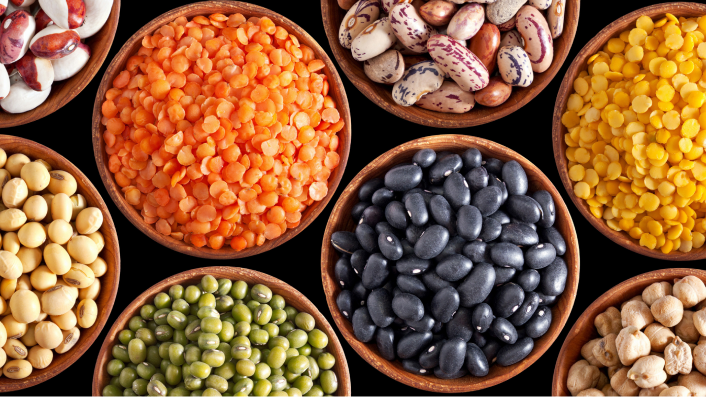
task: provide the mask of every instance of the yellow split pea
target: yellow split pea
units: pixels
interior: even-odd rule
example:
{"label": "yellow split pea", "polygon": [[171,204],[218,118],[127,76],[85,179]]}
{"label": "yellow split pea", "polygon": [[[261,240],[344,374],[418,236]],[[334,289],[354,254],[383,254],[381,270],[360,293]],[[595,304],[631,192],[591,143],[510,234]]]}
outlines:
{"label": "yellow split pea", "polygon": [[706,17],[680,18],[669,14],[656,21],[646,16],[638,18],[634,27],[609,40],[600,51],[589,58],[587,71],[581,72],[573,84],[574,92],[569,96],[562,122],[568,131],[565,137],[569,176],[574,183],[574,193],[586,201],[593,216],[604,219],[611,229],[626,232],[642,246],[668,253],[678,250],[683,252],[702,247],[706,239],[706,107],[706,74],[702,73],[706,66]]}

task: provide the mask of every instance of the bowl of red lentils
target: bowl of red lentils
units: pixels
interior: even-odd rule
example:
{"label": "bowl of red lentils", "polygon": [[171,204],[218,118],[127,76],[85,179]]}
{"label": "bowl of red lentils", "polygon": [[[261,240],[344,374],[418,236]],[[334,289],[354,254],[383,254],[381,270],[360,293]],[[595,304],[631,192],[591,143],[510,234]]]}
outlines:
{"label": "bowl of red lentils", "polygon": [[232,1],[208,1],[181,6],[154,19],[131,37],[116,56],[105,73],[95,100],[92,137],[97,166],[108,192],[120,210],[141,231],[164,246],[189,255],[217,259],[231,259],[258,254],[278,246],[297,235],[315,219],[331,199],[345,170],[351,141],[351,121],[347,98],[338,73],[323,49],[304,30],[286,18],[263,7]]}
{"label": "bowl of red lentils", "polygon": [[665,3],[639,9],[617,20],[604,29],[581,50],[567,72],[561,86],[554,111],[553,142],[556,162],[564,187],[583,216],[605,236],[624,247],[645,256],[668,260],[696,260],[706,258],[706,158],[703,153],[706,142],[706,115],[700,112],[706,101],[706,34],[706,5],[697,3]]}

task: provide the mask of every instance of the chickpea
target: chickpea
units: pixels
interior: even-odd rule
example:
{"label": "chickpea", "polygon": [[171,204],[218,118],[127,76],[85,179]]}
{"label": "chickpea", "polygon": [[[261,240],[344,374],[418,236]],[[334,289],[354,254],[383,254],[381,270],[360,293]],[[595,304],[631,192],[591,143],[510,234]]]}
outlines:
{"label": "chickpea", "polygon": [[603,339],[599,339],[598,343],[593,346],[593,356],[602,366],[611,367],[619,364],[620,362],[615,341],[618,336],[615,334],[608,334]]}
{"label": "chickpea", "polygon": [[98,248],[98,252],[101,252],[105,245],[105,240],[103,234],[98,231],[95,232],[87,235],[87,237],[91,238],[96,244]]}
{"label": "chickpea", "polygon": [[2,200],[4,205],[8,208],[15,208],[22,207],[29,195],[28,188],[24,180],[18,178],[14,178],[5,184],[2,190]]}
{"label": "chickpea", "polygon": [[[647,336],[634,326],[628,326],[620,331],[616,340],[616,345],[621,363],[626,366],[631,365],[638,359],[649,354],[651,345]],[[613,386],[619,394],[621,392]]]}
{"label": "chickpea", "polygon": [[567,386],[572,395],[575,396],[580,392],[587,389],[593,388],[596,386],[600,376],[600,370],[596,367],[591,365],[585,360],[579,360],[570,368],[567,380]]}
{"label": "chickpea", "polygon": [[85,288],[79,290],[79,300],[88,299],[96,300],[99,295],[101,289],[100,278],[95,278],[93,283],[89,287]]}
{"label": "chickpea", "polygon": [[41,299],[42,305],[42,311],[51,316],[56,316],[64,314],[74,306],[76,299],[68,289],[61,285],[56,285],[44,293]]}
{"label": "chickpea", "polygon": [[646,327],[644,332],[650,341],[651,345],[652,352],[663,352],[667,346],[672,342],[676,335],[668,328],[659,323],[652,323]]}
{"label": "chickpea", "polygon": [[29,325],[28,323],[28,328],[26,333],[20,340],[25,346],[30,347],[37,345],[36,339],[35,336],[35,331],[37,323],[30,323]]}
{"label": "chickpea", "polygon": [[657,282],[652,284],[643,290],[642,297],[643,301],[650,307],[652,306],[655,301],[664,296],[672,294],[672,285],[668,282]]}
{"label": "chickpea", "polygon": [[659,396],[676,396],[680,397],[691,396],[691,392],[686,387],[682,386],[673,386],[666,389],[659,394]]}
{"label": "chickpea", "polygon": [[71,285],[75,286],[80,289],[89,287],[94,281],[95,277],[91,268],[86,265],[79,263],[75,263],[71,265],[71,269],[65,274],[63,276],[64,281]]}
{"label": "chickpea", "polygon": [[619,333],[622,328],[621,314],[616,307],[609,307],[605,312],[598,315],[593,323],[596,327],[599,334],[603,337],[611,333]]}
{"label": "chickpea", "polygon": [[52,322],[48,321],[39,322],[35,328],[35,337],[39,346],[48,349],[53,349],[57,347],[61,342],[63,337],[59,326]]}
{"label": "chickpea", "polygon": [[77,217],[79,213],[87,207],[87,202],[84,196],[80,194],[75,194],[70,197],[73,205],[72,218],[72,220],[76,220]]}
{"label": "chickpea", "polygon": [[40,346],[33,346],[30,350],[27,358],[33,368],[38,369],[43,369],[48,367],[51,363],[53,359],[53,354],[52,350],[44,348]]}
{"label": "chickpea", "polygon": [[3,369],[3,374],[7,377],[11,379],[23,379],[29,376],[32,372],[32,367],[29,361],[23,360],[14,360],[7,362]]}
{"label": "chickpea", "polygon": [[601,371],[599,378],[599,380],[596,386],[597,389],[602,390],[605,386],[610,384],[610,381],[606,374],[605,375],[604,371]]}
{"label": "chickpea", "polygon": [[68,196],[71,196],[75,194],[77,189],[77,183],[74,177],[66,171],[57,170],[55,171],[51,171],[50,174],[51,179],[49,184],[48,189],[52,194],[56,195],[60,193],[64,193]]}
{"label": "chickpea", "polygon": [[688,344],[684,342],[677,336],[672,343],[667,346],[664,353],[665,357],[665,369],[667,374],[672,375],[677,375],[678,373],[687,374],[691,372],[692,368],[692,351]]}
{"label": "chickpea", "polygon": [[44,292],[52,288],[56,285],[57,281],[57,275],[52,272],[46,265],[40,266],[32,272],[31,277],[32,285],[36,290]]}
{"label": "chickpea", "polygon": [[99,257],[97,257],[95,261],[90,264],[89,267],[94,271],[94,275],[97,277],[102,277],[107,271],[108,266],[106,262],[103,258]]}
{"label": "chickpea", "polygon": [[595,388],[590,388],[592,389],[587,389],[578,393],[577,396],[605,396],[603,392]]}
{"label": "chickpea", "polygon": [[24,166],[24,165],[32,161],[25,155],[20,153],[15,153],[8,157],[4,168],[10,173],[13,178],[21,176],[21,170]]}
{"label": "chickpea", "polygon": [[25,202],[22,209],[26,216],[29,221],[42,221],[46,216],[48,212],[48,207],[47,203],[42,196],[30,196]]}
{"label": "chickpea", "polygon": [[19,230],[17,234],[21,244],[26,247],[32,248],[36,248],[43,244],[46,240],[46,232],[42,224],[37,222],[29,222],[22,226]]}
{"label": "chickpea", "polygon": [[693,343],[697,342],[700,336],[694,325],[693,317],[694,311],[684,310],[683,318],[675,327],[675,334],[681,338],[684,341],[688,343]]}
{"label": "chickpea", "polygon": [[623,307],[630,302],[637,301],[643,302],[642,301],[642,297],[641,295],[637,295],[628,300],[621,303],[620,309],[622,312]]}
{"label": "chickpea", "polygon": [[666,327],[673,327],[681,321],[684,311],[683,305],[681,301],[672,295],[666,295],[656,300],[651,307],[651,312],[656,320]]}
{"label": "chickpea", "polygon": [[689,375],[680,375],[678,379],[678,385],[683,386],[690,390],[692,396],[701,396],[706,395],[706,377],[700,373],[696,371],[692,371]]}
{"label": "chickpea", "polygon": [[22,290],[14,292],[9,304],[13,315],[18,322],[29,323],[35,321],[39,315],[40,309],[40,304],[36,295],[32,292],[28,290]]}
{"label": "chickpea", "polygon": [[48,229],[48,233],[49,237],[53,242],[61,245],[66,244],[73,235],[73,231],[72,227],[70,223],[62,219],[56,219],[49,224]]}
{"label": "chickpea", "polygon": [[20,340],[16,339],[8,339],[6,343],[3,348],[8,357],[15,359],[22,359],[27,358],[28,350],[24,344]]}
{"label": "chickpea", "polygon": [[619,395],[624,396],[634,396],[638,395],[640,389],[633,380],[628,377],[629,367],[623,367],[615,373],[611,380],[611,386]]}
{"label": "chickpea", "polygon": [[67,222],[71,221],[73,206],[69,196],[63,193],[57,193],[54,197],[51,203],[51,209],[52,219],[56,220],[61,219]]}
{"label": "chickpea", "polygon": [[669,387],[664,383],[654,387],[648,388],[644,388],[640,390],[639,396],[659,396],[661,392],[667,389]]}
{"label": "chickpea", "polygon": [[76,326],[78,320],[76,315],[71,309],[65,313],[59,316],[50,316],[51,321],[55,323],[62,330],[70,330]]}
{"label": "chickpea", "polygon": [[703,337],[706,333],[706,307],[694,313],[693,318],[694,325],[697,330],[700,334],[699,343],[701,343]]}
{"label": "chickpea", "polygon": [[12,232],[17,231],[20,227],[26,223],[27,218],[24,212],[19,209],[15,208],[11,208],[0,212],[0,230],[7,232]]}
{"label": "chickpea", "polygon": [[659,356],[649,355],[651,356],[642,357],[636,361],[632,367],[628,372],[627,376],[634,381],[636,385],[642,388],[648,388],[657,386],[663,383],[667,380],[667,374],[664,370],[665,360]]}
{"label": "chickpea", "polygon": [[77,307],[77,311],[78,323],[80,327],[85,328],[90,328],[95,322],[97,318],[98,314],[98,309],[96,303],[91,299],[84,299],[79,303]]}
{"label": "chickpea", "polygon": [[80,212],[76,218],[76,225],[77,231],[81,234],[87,235],[95,232],[99,230],[102,225],[103,221],[103,214],[98,208],[94,207],[88,207]]}
{"label": "chickpea", "polygon": [[592,365],[601,368],[604,366],[594,355],[593,350],[594,352],[594,346],[596,346],[601,339],[600,338],[591,340],[582,346],[581,351],[581,356],[586,360]]}
{"label": "chickpea", "polygon": [[694,276],[688,276],[676,281],[673,287],[673,295],[681,301],[685,309],[691,308],[706,298],[706,285],[698,278]]}
{"label": "chickpea", "polygon": [[619,396],[611,386],[609,383],[608,385],[604,386],[601,390],[604,394],[606,396]]}
{"label": "chickpea", "polygon": [[16,255],[8,251],[0,251],[0,277],[7,279],[17,279],[22,274],[23,268],[21,261],[17,257]]}
{"label": "chickpea", "polygon": [[23,268],[23,273],[29,273],[36,269],[40,264],[42,260],[42,252],[37,248],[33,248],[21,247],[16,255],[22,264]]}
{"label": "chickpea", "polygon": [[[21,246],[17,234],[13,232],[8,232],[10,233],[6,233],[2,242],[3,244],[3,249],[10,252],[14,254],[18,253]],[[1,215],[3,213],[0,213],[0,217]]]}
{"label": "chickpea", "polygon": [[633,300],[624,305],[621,311],[621,322],[623,327],[634,326],[641,329],[653,322],[654,319],[649,307],[643,301]]}
{"label": "chickpea", "polygon": [[80,235],[71,238],[68,243],[67,250],[71,257],[82,264],[89,264],[95,261],[98,255],[98,248],[94,241],[88,237]]}
{"label": "chickpea", "polygon": [[80,330],[74,327],[73,329],[69,330],[62,331],[63,338],[61,344],[55,348],[55,352],[59,354],[63,354],[69,350],[74,346],[75,346],[79,339],[80,335]]}

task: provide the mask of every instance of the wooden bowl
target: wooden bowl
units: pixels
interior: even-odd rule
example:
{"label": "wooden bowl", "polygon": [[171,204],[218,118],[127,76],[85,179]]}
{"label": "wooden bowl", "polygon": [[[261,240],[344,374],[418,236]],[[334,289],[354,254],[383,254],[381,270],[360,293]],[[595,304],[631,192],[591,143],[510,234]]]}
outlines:
{"label": "wooden bowl", "polygon": [[583,216],[602,234],[623,247],[639,254],[654,258],[675,261],[697,260],[706,258],[706,246],[687,253],[677,251],[665,254],[658,250],[654,250],[641,246],[625,232],[617,232],[608,227],[604,220],[595,218],[590,212],[588,204],[573,193],[573,182],[569,178],[567,165],[568,161],[565,154],[567,147],[564,137],[568,129],[562,124],[561,119],[567,107],[567,101],[573,90],[573,83],[581,71],[586,71],[588,58],[603,48],[609,39],[619,36],[620,32],[635,26],[636,19],[642,15],[646,15],[654,19],[663,17],[667,12],[679,17],[688,17],[706,15],[706,4],[678,2],[653,5],[632,12],[618,19],[599,32],[578,54],[566,73],[559,91],[554,109],[553,120],[553,144],[555,161],[563,184],[569,196]]}
{"label": "wooden bowl", "polygon": [[578,24],[580,7],[580,0],[566,0],[565,20],[563,34],[558,38],[554,40],[554,61],[547,71],[535,75],[532,85],[526,88],[514,87],[510,98],[502,105],[492,108],[479,105],[467,113],[459,114],[437,112],[414,106],[405,107],[397,104],[392,98],[391,86],[373,82],[364,74],[363,63],[354,59],[350,50],[341,46],[338,39],[339,27],[347,11],[340,8],[336,0],[321,0],[321,7],[324,26],[333,53],[339,65],[350,80],[362,93],[380,107],[396,116],[415,123],[427,126],[441,128],[459,128],[475,126],[485,124],[509,115],[524,106],[540,93],[552,80],[563,64],[569,52],[573,42]]}
{"label": "wooden bowl", "polygon": [[269,275],[249,269],[223,266],[216,266],[189,270],[170,277],[159,282],[141,294],[123,311],[109,331],[102,345],[95,365],[92,388],[92,396],[101,396],[103,388],[109,383],[111,377],[106,370],[107,363],[112,359],[112,349],[116,342],[118,333],[126,328],[131,317],[138,315],[141,307],[147,303],[151,303],[156,295],[161,292],[167,292],[171,286],[176,284],[189,285],[198,284],[203,276],[211,275],[217,278],[226,278],[232,280],[241,280],[246,282],[250,285],[261,283],[269,287],[274,294],[278,294],[285,298],[287,304],[301,311],[309,312],[316,319],[316,327],[325,332],[329,339],[327,350],[334,355],[336,362],[332,370],[336,373],[339,385],[336,395],[343,396],[351,396],[350,374],[345,356],[339,340],[330,324],[313,303],[297,290],[285,282]]}
{"label": "wooden bowl", "polygon": [[5,393],[27,388],[51,379],[76,362],[89,348],[101,332],[108,319],[116,297],[120,275],[120,253],[117,235],[113,221],[106,205],[101,196],[90,181],[80,170],[64,157],[50,149],[33,141],[13,136],[0,135],[0,148],[4,149],[8,155],[16,153],[23,153],[31,159],[42,159],[48,162],[53,168],[66,171],[75,177],[78,187],[77,192],[84,196],[89,206],[97,207],[103,212],[104,221],[100,231],[103,235],[105,240],[105,245],[101,256],[108,264],[107,272],[101,278],[101,292],[96,302],[99,309],[99,314],[97,320],[93,326],[87,329],[80,329],[81,333],[78,343],[65,354],[54,354],[54,358],[50,366],[45,369],[39,370],[34,369],[29,377],[17,380],[10,379],[4,376],[0,378],[0,392]]}
{"label": "wooden bowl", "polygon": [[695,276],[706,282],[706,271],[697,269],[677,268],[673,268],[649,272],[631,278],[617,285],[596,299],[580,316],[569,332],[561,348],[555,367],[552,386],[552,396],[570,396],[566,382],[569,370],[573,364],[582,359],[580,351],[584,344],[593,339],[600,337],[594,325],[595,318],[609,307],[613,306],[619,309],[621,304],[637,295],[641,294],[644,289],[653,283],[665,281],[673,283],[675,279],[682,278],[686,276]]}
{"label": "wooden bowl", "polygon": [[120,14],[121,0],[113,0],[113,6],[109,17],[105,25],[94,35],[88,38],[84,43],[91,48],[91,56],[87,64],[74,76],[66,80],[52,84],[51,92],[46,101],[36,108],[27,112],[16,114],[7,113],[0,109],[0,128],[5,128],[22,125],[40,119],[53,113],[61,108],[78,95],[90,82],[97,73],[108,55],[114,39]]}
{"label": "wooden bowl", "polygon": [[[568,318],[574,303],[579,280],[579,249],[576,233],[570,213],[559,193],[543,172],[528,160],[505,146],[480,138],[462,135],[438,135],[414,140],[396,147],[380,156],[360,171],[342,193],[329,218],[322,245],[321,268],[323,284],[329,308],[339,330],[357,353],[371,365],[394,380],[416,388],[432,392],[461,393],[484,389],[501,383],[520,373],[542,356],[559,335]],[[542,189],[549,191],[555,201],[557,218],[555,225],[567,242],[567,251],[564,257],[569,270],[565,291],[552,308],[553,321],[549,331],[535,342],[534,350],[526,359],[514,365],[506,367],[492,366],[488,375],[481,378],[469,376],[452,380],[439,379],[433,376],[423,376],[410,373],[404,370],[400,361],[390,362],[380,357],[376,345],[363,343],[355,338],[350,321],[342,317],[336,305],[336,298],[341,289],[335,278],[334,269],[339,254],[330,246],[331,235],[336,231],[353,231],[356,226],[350,215],[352,207],[358,202],[357,191],[362,184],[371,179],[382,176],[395,165],[410,160],[417,151],[424,148],[461,153],[469,148],[476,148],[485,156],[498,158],[503,161],[516,160],[522,165],[528,176],[530,191]]]}
{"label": "wooden bowl", "polygon": [[[336,191],[344,172],[348,159],[351,142],[351,119],[348,101],[341,79],[327,54],[313,38],[300,27],[288,19],[266,8],[247,3],[235,1],[206,1],[182,6],[159,16],[143,27],[129,39],[112,61],[102,80],[95,100],[93,116],[93,147],[97,165],[104,184],[114,202],[131,223],[153,240],[170,249],[193,256],[212,259],[231,259],[247,257],[268,251],[283,244],[293,238],[311,224],[326,206]],[[218,251],[205,246],[200,248],[158,233],[153,226],[145,223],[139,211],[128,204],[108,167],[108,157],[105,152],[105,144],[102,135],[105,128],[101,123],[101,107],[106,92],[112,85],[113,80],[125,67],[127,60],[140,48],[142,39],[146,34],[151,34],[159,27],[181,16],[189,18],[199,15],[208,15],[214,13],[228,14],[240,13],[246,16],[267,16],[279,26],[284,27],[298,38],[299,42],[313,49],[317,57],[326,63],[325,73],[330,83],[329,95],[336,101],[341,117],[345,122],[345,127],[338,134],[340,141],[339,147],[340,163],[330,176],[328,194],[323,200],[312,205],[303,212],[300,225],[293,229],[287,231],[279,238],[266,241],[262,246],[245,249],[239,252],[226,245]]]}

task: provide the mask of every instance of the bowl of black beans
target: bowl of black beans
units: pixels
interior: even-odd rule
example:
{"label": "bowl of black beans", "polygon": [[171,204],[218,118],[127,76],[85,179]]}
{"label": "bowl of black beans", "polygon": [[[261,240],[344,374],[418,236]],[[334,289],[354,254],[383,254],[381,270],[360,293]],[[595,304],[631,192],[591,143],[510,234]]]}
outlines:
{"label": "bowl of black beans", "polygon": [[361,357],[390,378],[419,389],[437,392],[458,393],[484,389],[512,378],[537,360],[557,338],[569,317],[578,287],[579,251],[575,229],[566,205],[550,180],[533,163],[506,147],[484,139],[462,135],[439,135],[412,140],[383,154],[359,172],[343,192],[330,216],[322,245],[322,278],[329,308],[340,332]]}

